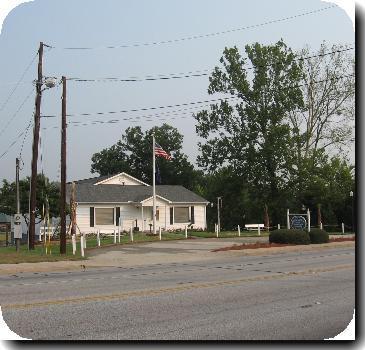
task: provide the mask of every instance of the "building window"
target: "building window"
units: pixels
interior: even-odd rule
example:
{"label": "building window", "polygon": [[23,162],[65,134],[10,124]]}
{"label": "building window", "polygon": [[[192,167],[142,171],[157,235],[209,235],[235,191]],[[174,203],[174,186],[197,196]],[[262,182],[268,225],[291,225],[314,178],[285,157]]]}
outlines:
{"label": "building window", "polygon": [[95,208],[95,224],[98,225],[114,225],[114,208]]}
{"label": "building window", "polygon": [[156,221],[159,221],[159,211],[157,208],[156,213]]}
{"label": "building window", "polygon": [[174,207],[174,223],[189,223],[189,207]]}

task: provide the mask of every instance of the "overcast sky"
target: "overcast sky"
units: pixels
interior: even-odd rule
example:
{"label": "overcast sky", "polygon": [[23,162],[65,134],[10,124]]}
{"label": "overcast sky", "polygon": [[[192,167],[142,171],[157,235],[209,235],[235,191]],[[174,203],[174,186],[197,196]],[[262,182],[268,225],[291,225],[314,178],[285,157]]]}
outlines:
{"label": "overcast sky", "polygon": [[[337,7],[329,8],[333,4],[316,0],[261,0],[249,1],[237,0],[161,1],[137,0],[133,1],[111,0],[37,0],[17,6],[5,19],[0,37],[0,130],[0,154],[7,150],[13,142],[17,141],[0,160],[0,179],[15,180],[15,159],[22,149],[23,168],[21,178],[30,175],[32,132],[30,127],[26,137],[24,132],[33,115],[35,94],[32,82],[37,76],[37,52],[40,40],[54,48],[44,50],[44,76],[92,79],[108,77],[123,78],[210,70],[218,63],[224,48],[235,45],[244,53],[244,45],[254,43],[273,44],[282,38],[291,49],[298,50],[307,45],[315,52],[324,40],[329,44],[353,44],[355,39],[351,20],[342,9]],[[194,164],[198,151],[194,120],[190,114],[196,110],[177,111],[178,107],[156,110],[98,115],[92,113],[175,105],[216,98],[207,94],[208,76],[179,79],[135,82],[84,82],[68,81],[68,114],[90,113],[94,115],[68,117],[69,122],[85,122],[89,125],[79,126],[71,123],[68,128],[67,162],[67,181],[90,177],[91,155],[116,143],[128,126],[141,125],[144,130],[166,122],[176,127],[184,136],[184,151]],[[61,86],[43,92],[42,115],[55,115],[57,118],[41,118],[42,161],[37,168],[52,180],[59,180],[61,91]],[[119,123],[93,124],[89,122],[119,119]],[[269,24],[264,23],[297,15],[301,16]],[[91,50],[68,50],[67,47],[87,47]],[[306,15],[301,14],[325,8],[329,9]],[[204,34],[219,33],[210,37]],[[16,85],[22,76],[21,83]]]}

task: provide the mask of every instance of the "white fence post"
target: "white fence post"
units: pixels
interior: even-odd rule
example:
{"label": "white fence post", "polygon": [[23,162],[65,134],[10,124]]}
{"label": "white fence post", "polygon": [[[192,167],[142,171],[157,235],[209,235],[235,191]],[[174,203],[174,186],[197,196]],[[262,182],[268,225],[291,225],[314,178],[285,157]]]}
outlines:
{"label": "white fence post", "polygon": [[342,234],[344,234],[344,223],[341,224],[342,230]]}
{"label": "white fence post", "polygon": [[290,213],[288,208],[287,210],[287,229],[290,229],[290,224],[289,213]]}
{"label": "white fence post", "polygon": [[159,227],[159,240],[162,240],[161,227]]}
{"label": "white fence post", "polygon": [[75,255],[76,251],[76,236],[74,233],[72,236],[72,245],[73,255]]}
{"label": "white fence post", "polygon": [[258,235],[260,236],[261,235],[260,230],[260,224],[258,224]]}
{"label": "white fence post", "polygon": [[133,227],[131,227],[130,230],[130,238],[133,243]]}
{"label": "white fence post", "polygon": [[185,224],[185,237],[187,240],[187,226]]}
{"label": "white fence post", "polygon": [[84,236],[82,233],[80,237],[80,242],[81,256],[84,257]]}
{"label": "white fence post", "polygon": [[97,230],[97,246],[100,247],[100,230]]}
{"label": "white fence post", "polygon": [[307,211],[308,225],[308,232],[310,232],[310,227],[311,223],[310,216],[310,211],[308,207]]}
{"label": "white fence post", "polygon": [[278,230],[280,230],[280,224],[278,224]]}
{"label": "white fence post", "polygon": [[218,224],[215,224],[216,230],[216,236],[218,239],[219,235],[219,231]]}
{"label": "white fence post", "polygon": [[237,229],[238,227],[238,235],[240,238],[240,225],[238,225]]}
{"label": "white fence post", "polygon": [[121,219],[119,216],[118,223],[118,243],[120,243],[120,227]]}
{"label": "white fence post", "polygon": [[323,230],[323,225],[321,221],[320,224],[320,229]]}

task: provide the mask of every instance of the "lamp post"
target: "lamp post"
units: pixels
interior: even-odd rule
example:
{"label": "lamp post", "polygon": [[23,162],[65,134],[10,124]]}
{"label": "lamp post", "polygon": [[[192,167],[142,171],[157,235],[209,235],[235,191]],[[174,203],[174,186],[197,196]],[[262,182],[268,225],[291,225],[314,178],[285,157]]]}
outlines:
{"label": "lamp post", "polygon": [[351,198],[351,212],[352,216],[351,229],[354,233],[355,232],[354,227],[355,226],[354,223],[354,195],[353,191],[350,191],[350,194],[349,194]]}

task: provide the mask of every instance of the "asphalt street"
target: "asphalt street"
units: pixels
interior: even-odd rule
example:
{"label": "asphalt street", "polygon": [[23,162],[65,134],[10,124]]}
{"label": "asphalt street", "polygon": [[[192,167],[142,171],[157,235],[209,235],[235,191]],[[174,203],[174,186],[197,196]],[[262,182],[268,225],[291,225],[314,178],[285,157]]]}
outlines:
{"label": "asphalt street", "polygon": [[355,252],[353,247],[346,247],[307,251],[292,251],[248,257],[243,254],[211,253],[210,259],[129,266],[82,267],[78,270],[50,272],[29,272],[0,275],[0,301],[4,320],[11,329],[22,337],[32,339],[105,340],[319,340],[334,337],[346,328],[353,316],[355,305]]}

